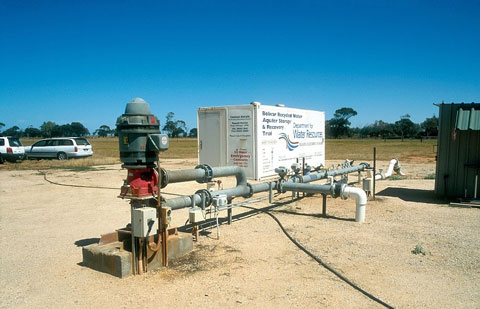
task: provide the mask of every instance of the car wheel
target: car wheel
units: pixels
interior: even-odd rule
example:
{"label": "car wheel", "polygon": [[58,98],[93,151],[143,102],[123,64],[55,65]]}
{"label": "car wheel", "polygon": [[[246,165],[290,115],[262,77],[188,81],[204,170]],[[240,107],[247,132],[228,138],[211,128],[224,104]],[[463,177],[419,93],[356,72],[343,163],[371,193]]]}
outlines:
{"label": "car wheel", "polygon": [[3,158],[2,157],[0,153],[0,164],[3,164],[4,162]]}
{"label": "car wheel", "polygon": [[60,160],[66,160],[67,158],[67,157],[66,153],[62,152],[59,152],[57,155],[57,159]]}

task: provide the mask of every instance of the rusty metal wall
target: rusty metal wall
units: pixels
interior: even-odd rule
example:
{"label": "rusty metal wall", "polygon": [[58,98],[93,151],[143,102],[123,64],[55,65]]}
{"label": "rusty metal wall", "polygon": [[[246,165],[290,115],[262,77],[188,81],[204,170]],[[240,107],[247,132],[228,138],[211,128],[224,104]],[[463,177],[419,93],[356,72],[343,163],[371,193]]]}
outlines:
{"label": "rusty metal wall", "polygon": [[471,109],[480,110],[480,104],[442,104],[438,105],[440,109],[439,114],[439,124],[438,147],[435,184],[435,193],[437,197],[450,199],[457,198],[473,198],[474,190],[475,175],[479,175],[479,183],[476,188],[480,196],[480,130],[457,130],[457,115],[460,108],[464,110]]}

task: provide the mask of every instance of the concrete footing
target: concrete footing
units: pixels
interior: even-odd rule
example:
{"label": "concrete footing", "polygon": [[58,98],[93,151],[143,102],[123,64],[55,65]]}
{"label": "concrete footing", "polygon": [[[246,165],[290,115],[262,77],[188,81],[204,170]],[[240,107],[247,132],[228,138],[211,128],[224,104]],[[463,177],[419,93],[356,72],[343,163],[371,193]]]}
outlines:
{"label": "concrete footing", "polygon": [[[132,275],[132,254],[130,250],[131,246],[130,242],[124,241],[113,241],[105,244],[101,242],[87,246],[82,248],[83,260],[83,265],[91,268],[100,271],[122,278]],[[185,233],[178,233],[168,237],[168,258],[169,262],[174,260],[192,251],[193,247],[193,238],[191,234]],[[149,271],[160,268],[163,264],[161,252],[153,252],[147,249],[147,271]]]}

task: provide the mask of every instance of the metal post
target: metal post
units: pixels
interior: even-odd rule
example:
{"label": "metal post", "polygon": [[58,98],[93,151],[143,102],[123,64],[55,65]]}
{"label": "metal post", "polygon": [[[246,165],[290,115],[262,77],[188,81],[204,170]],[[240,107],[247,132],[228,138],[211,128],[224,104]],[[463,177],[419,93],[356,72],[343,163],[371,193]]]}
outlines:
{"label": "metal post", "polygon": [[269,203],[272,204],[273,200],[273,195],[272,186],[272,182],[269,182]]}
{"label": "metal post", "polygon": [[475,182],[474,187],[475,185],[474,190],[474,199],[477,199],[477,193],[478,179],[478,175],[476,175],[475,178]]}
{"label": "metal post", "polygon": [[139,272],[137,272],[136,253],[136,249],[135,238],[133,232],[133,213],[134,207],[132,203],[131,208],[131,229],[130,227],[131,233],[131,242],[132,258],[133,274],[135,275]]}
{"label": "metal post", "polygon": [[[305,157],[302,157],[302,169],[301,174],[302,178],[304,176],[305,162]],[[303,198],[304,196],[305,198],[306,194],[304,191],[302,194]]]}
{"label": "metal post", "polygon": [[374,164],[373,171],[373,189],[372,196],[374,201],[375,199],[376,181],[376,147],[374,147],[373,150],[373,160]]}
{"label": "metal post", "polygon": [[[299,198],[300,196],[300,192],[296,192],[296,198]],[[299,163],[299,158],[297,158],[296,161],[296,163]]]}
{"label": "metal post", "polygon": [[[231,225],[232,221],[232,208],[229,207],[227,210],[228,220],[228,224]],[[232,204],[232,200],[230,198],[228,201],[228,205],[231,205]]]}
{"label": "metal post", "polygon": [[323,193],[322,196],[322,202],[323,200],[322,209],[322,216],[326,218],[327,217],[326,202],[327,204],[326,199],[326,194]]}

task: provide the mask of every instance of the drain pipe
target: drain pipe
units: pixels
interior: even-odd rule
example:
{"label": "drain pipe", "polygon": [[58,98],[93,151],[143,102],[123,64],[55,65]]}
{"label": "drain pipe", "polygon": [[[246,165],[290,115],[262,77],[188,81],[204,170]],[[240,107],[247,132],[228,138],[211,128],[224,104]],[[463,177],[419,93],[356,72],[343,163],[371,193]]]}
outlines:
{"label": "drain pipe", "polygon": [[367,200],[366,192],[359,188],[346,186],[343,191],[341,196],[343,199],[347,199],[348,197],[352,197],[355,199],[356,203],[356,208],[355,221],[358,222],[362,223],[365,221],[365,217]]}

